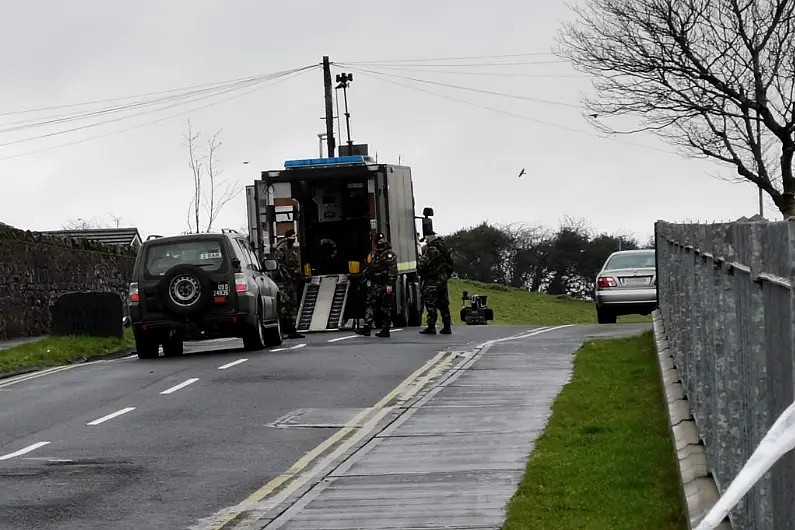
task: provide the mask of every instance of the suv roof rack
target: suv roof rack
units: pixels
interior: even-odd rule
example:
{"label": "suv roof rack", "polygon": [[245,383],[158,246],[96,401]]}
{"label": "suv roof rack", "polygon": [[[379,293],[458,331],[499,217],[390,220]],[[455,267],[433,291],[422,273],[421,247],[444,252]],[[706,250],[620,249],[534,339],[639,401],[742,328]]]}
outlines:
{"label": "suv roof rack", "polygon": [[226,228],[222,228],[221,231],[222,234],[226,234],[231,233],[235,234],[242,235],[238,230]]}
{"label": "suv roof rack", "polygon": [[152,234],[154,235],[149,235],[146,240],[147,241],[154,239],[162,238],[164,236],[160,235],[156,235]]}

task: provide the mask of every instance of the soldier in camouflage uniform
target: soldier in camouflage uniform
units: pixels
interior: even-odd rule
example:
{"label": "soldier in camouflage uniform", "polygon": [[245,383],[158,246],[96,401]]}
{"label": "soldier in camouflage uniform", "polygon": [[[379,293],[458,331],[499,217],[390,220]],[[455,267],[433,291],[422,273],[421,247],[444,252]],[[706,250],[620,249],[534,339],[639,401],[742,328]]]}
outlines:
{"label": "soldier in camouflage uniform", "polygon": [[297,287],[302,278],[300,262],[296,253],[293,249],[296,240],[294,230],[289,230],[277,245],[272,258],[279,264],[279,273],[275,279],[279,289],[279,311],[283,329],[286,333],[287,338],[293,339],[305,337],[296,331],[296,321],[299,302],[298,300]]}
{"label": "soldier in camouflage uniform", "polygon": [[447,282],[453,271],[452,259],[442,239],[432,232],[426,235],[427,244],[419,259],[418,272],[421,278],[421,297],[427,312],[427,328],[419,333],[429,335],[436,334],[436,324],[439,312],[441,312],[443,327],[439,333],[447,335],[451,334],[451,320],[449,294]]}
{"label": "soldier in camouflage uniform", "polygon": [[376,248],[365,276],[368,283],[364,328],[357,331],[360,335],[370,336],[374,323],[374,314],[376,310],[381,309],[382,330],[376,334],[377,337],[386,338],[390,337],[390,332],[392,301],[392,297],[398,277],[397,257],[383,233],[376,236]]}

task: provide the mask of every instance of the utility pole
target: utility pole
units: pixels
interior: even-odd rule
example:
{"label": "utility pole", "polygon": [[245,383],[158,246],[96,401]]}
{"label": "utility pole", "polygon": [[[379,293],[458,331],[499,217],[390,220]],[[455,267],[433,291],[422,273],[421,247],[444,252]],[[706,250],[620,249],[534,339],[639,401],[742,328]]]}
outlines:
{"label": "utility pole", "polygon": [[763,190],[761,186],[759,186],[759,215],[764,218],[763,203]]}
{"label": "utility pole", "polygon": [[336,149],[334,134],[334,118],[333,103],[332,80],[329,56],[323,56],[324,87],[325,103],[326,136],[327,144],[327,157],[331,158],[335,156]]}

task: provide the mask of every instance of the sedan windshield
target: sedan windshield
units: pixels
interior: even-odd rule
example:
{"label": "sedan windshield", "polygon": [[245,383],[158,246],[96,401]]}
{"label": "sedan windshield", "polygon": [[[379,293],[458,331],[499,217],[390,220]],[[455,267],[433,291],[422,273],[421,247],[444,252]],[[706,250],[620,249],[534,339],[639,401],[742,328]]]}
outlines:
{"label": "sedan windshield", "polygon": [[618,254],[611,257],[604,268],[607,270],[630,269],[645,268],[655,268],[655,252],[642,252],[644,253],[624,254]]}
{"label": "sedan windshield", "polygon": [[147,273],[153,276],[161,276],[174,266],[182,264],[189,264],[197,266],[207,271],[218,271],[224,263],[224,251],[220,240],[208,239],[201,240],[172,242],[150,246],[147,253],[146,266]]}

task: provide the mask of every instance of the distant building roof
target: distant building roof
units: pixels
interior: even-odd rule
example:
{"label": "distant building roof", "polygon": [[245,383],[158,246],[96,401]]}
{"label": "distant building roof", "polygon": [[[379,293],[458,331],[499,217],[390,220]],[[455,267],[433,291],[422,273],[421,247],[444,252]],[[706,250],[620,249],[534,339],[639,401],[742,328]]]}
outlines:
{"label": "distant building roof", "polygon": [[141,242],[141,237],[137,228],[112,228],[108,229],[95,229],[73,230],[48,231],[42,233],[55,236],[67,237],[74,239],[86,239],[113,246],[140,246]]}

